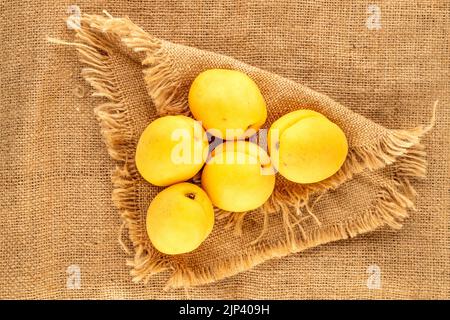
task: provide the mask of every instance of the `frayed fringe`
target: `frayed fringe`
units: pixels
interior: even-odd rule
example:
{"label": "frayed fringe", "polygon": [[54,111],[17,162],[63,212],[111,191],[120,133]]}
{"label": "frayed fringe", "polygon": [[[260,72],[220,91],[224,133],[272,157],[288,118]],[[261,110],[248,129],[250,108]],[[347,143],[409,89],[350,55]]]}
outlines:
{"label": "frayed fringe", "polygon": [[[272,212],[279,212],[283,213],[283,218],[287,241],[291,241],[293,231],[291,226],[297,226],[300,232],[304,232],[301,226],[301,221],[309,217],[320,227],[320,221],[314,214],[312,208],[318,199],[312,199],[316,194],[322,195],[326,190],[334,189],[357,174],[367,170],[371,171],[383,168],[396,162],[396,174],[400,176],[413,177],[423,177],[426,173],[426,155],[423,145],[419,144],[420,138],[432,127],[428,126],[422,126],[411,130],[390,130],[387,135],[382,137],[374,144],[367,146],[353,148],[349,153],[346,161],[340,170],[330,178],[315,184],[303,184],[282,183],[278,184],[269,200],[265,203],[260,211],[266,215]],[[245,217],[248,213],[229,213],[229,222],[239,221],[239,225],[235,225],[235,234],[242,234],[241,228]],[[264,224],[260,236],[252,244],[262,239],[268,225]],[[238,215],[240,220],[234,219],[233,215]],[[435,123],[432,118],[432,126]]]}
{"label": "frayed fringe", "polygon": [[[119,210],[121,218],[126,224],[129,236],[135,251],[133,259],[127,259],[127,265],[132,268],[131,273],[134,282],[147,282],[152,275],[168,269],[170,265],[166,257],[153,248],[148,242],[140,216],[139,208],[136,203],[137,196],[135,188],[138,175],[133,158],[129,160],[129,155],[135,152],[130,149],[134,144],[134,135],[127,110],[122,103],[123,99],[119,89],[114,82],[114,75],[107,61],[107,57],[91,51],[92,47],[105,54],[108,47],[104,40],[83,27],[77,33],[78,39],[91,46],[90,49],[84,46],[77,48],[81,56],[80,61],[90,66],[82,70],[82,75],[95,91],[93,95],[107,98],[109,102],[102,104],[94,109],[95,114],[100,124],[101,130],[110,155],[114,159],[119,161],[123,164],[117,167],[112,177],[114,189],[112,196],[113,201]],[[106,19],[98,22],[98,16],[86,16],[81,20],[92,28],[97,28],[104,33],[110,32],[114,35],[121,37],[122,42],[131,47],[136,51],[155,50],[156,42],[147,37],[146,44],[130,40],[133,35],[146,35],[142,30],[133,28],[125,24],[126,29],[122,29],[123,25],[115,20]],[[123,243],[120,237],[118,242]]]}
{"label": "frayed fringe", "polygon": [[82,20],[88,24],[90,28],[100,31],[103,33],[115,35],[127,47],[137,53],[141,52],[145,54],[145,58],[142,61],[142,65],[147,67],[144,71],[144,79],[147,85],[148,92],[154,103],[159,115],[176,114],[189,114],[189,110],[186,99],[180,97],[181,91],[179,88],[181,85],[180,76],[173,62],[168,56],[167,52],[162,47],[162,41],[150,35],[126,18],[114,18],[110,16],[105,17],[94,15],[85,15]]}
{"label": "frayed fringe", "polygon": [[170,262],[167,256],[165,256],[154,249],[149,246],[146,247],[151,248],[150,251],[141,246],[135,248],[136,251],[133,259],[127,260],[127,266],[132,268],[130,272],[132,277],[132,281],[136,283],[140,282],[147,283],[151,277],[153,275],[166,270],[170,268]]}
{"label": "frayed fringe", "polygon": [[215,212],[216,219],[219,220],[226,219],[226,222],[224,226],[225,229],[233,229],[233,234],[237,236],[241,236],[243,232],[242,226],[245,215],[245,213],[242,213],[230,212],[218,209]]}
{"label": "frayed fringe", "polygon": [[[127,158],[133,145],[133,133],[127,111],[123,104],[121,92],[114,82],[114,76],[108,61],[109,42],[118,40],[136,53],[143,54],[144,76],[150,95],[154,101],[159,114],[188,114],[186,99],[180,96],[180,76],[166,51],[162,48],[163,42],[149,35],[127,19],[114,18],[107,13],[107,17],[85,14],[82,19],[82,28],[77,30],[78,43],[70,43],[53,39],[48,39],[55,43],[75,45],[80,54],[80,61],[86,65],[81,74],[95,90],[94,96],[105,97],[109,101],[95,108],[95,114],[99,121],[104,139],[111,157],[120,162],[112,177],[114,186],[113,199],[128,230],[135,254],[133,258],[127,260],[134,281],[146,283],[153,274],[169,269],[173,271],[166,288],[186,287],[209,283],[238,273],[274,257],[279,257],[328,242],[356,236],[384,225],[399,229],[403,220],[408,216],[407,209],[413,207],[414,191],[409,182],[408,177],[424,176],[426,169],[425,152],[419,142],[422,135],[434,125],[434,115],[431,125],[411,130],[391,130],[370,146],[353,147],[340,171],[331,178],[319,183],[308,185],[297,185],[293,188],[282,184],[278,185],[273,195],[261,210],[264,214],[262,232],[242,255],[225,258],[219,262],[206,267],[189,268],[174,261],[154,249],[148,241],[136,202],[137,194],[135,187],[138,176],[133,159]],[[358,217],[327,226],[321,226],[312,209],[324,190],[335,188],[355,174],[384,167],[395,162],[396,173],[392,184],[381,186],[370,208]],[[269,223],[269,216],[272,212],[282,215],[286,238],[275,243],[263,239]],[[217,212],[218,216],[227,220],[227,227],[233,227],[235,235],[241,234],[245,215],[241,213]],[[319,227],[305,232],[300,223],[307,218],[314,219]]]}
{"label": "frayed fringe", "polygon": [[[112,199],[118,209],[122,220],[128,230],[128,234],[133,246],[134,257],[127,260],[127,265],[132,268],[131,273],[135,282],[143,281],[147,282],[151,275],[168,269],[170,265],[166,257],[157,251],[148,243],[144,228],[141,221],[139,209],[136,203],[137,193],[135,188],[138,177],[134,159],[129,159],[129,155],[133,154],[134,136],[127,109],[122,103],[123,97],[115,82],[115,77],[109,62],[109,43],[116,37],[126,36],[131,38],[133,34],[144,34],[144,32],[125,19],[121,19],[121,24],[115,19],[87,15],[82,17],[82,28],[76,30],[76,36],[79,42],[71,43],[51,38],[47,39],[54,43],[75,46],[80,56],[79,61],[88,66],[82,69],[81,74],[94,90],[93,96],[106,98],[108,102],[101,104],[93,110],[101,128],[101,132],[109,153],[111,157],[119,162],[112,176],[113,190]],[[127,254],[131,251],[122,240],[123,226],[120,227],[119,242]],[[147,48],[134,47],[136,52],[146,49],[150,50],[157,47],[151,45]],[[127,38],[121,40],[127,44]],[[133,45],[137,45],[136,41]]]}
{"label": "frayed fringe", "polygon": [[[410,196],[413,193],[408,180],[404,178],[396,182],[396,186],[384,186],[379,190],[375,199],[367,212],[355,218],[340,222],[334,225],[324,226],[308,231],[295,232],[295,224],[291,223],[285,223],[286,232],[289,236],[286,240],[273,243],[262,241],[249,247],[244,254],[227,258],[213,265],[193,269],[185,266],[178,266],[168,280],[166,289],[195,286],[210,283],[236,274],[249,269],[271,258],[284,256],[326,243],[349,238],[365,233],[386,225],[397,229],[401,227],[403,220],[408,217],[407,209],[413,207],[413,202]],[[289,211],[285,210],[282,215],[287,215]],[[290,218],[284,217],[285,222]]]}

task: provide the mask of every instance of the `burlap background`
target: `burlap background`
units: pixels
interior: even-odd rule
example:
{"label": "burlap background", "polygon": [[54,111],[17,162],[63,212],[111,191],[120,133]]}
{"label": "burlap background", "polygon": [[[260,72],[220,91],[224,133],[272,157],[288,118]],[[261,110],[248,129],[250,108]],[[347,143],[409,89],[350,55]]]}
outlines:
{"label": "burlap background", "polygon": [[[342,2],[317,3],[235,2],[200,4],[185,2],[136,3],[112,4],[91,2],[78,4],[84,12],[98,12],[104,8],[116,16],[127,15],[147,30],[162,38],[224,53],[298,81],[327,94],[356,111],[386,126],[408,128],[427,120],[429,107],[436,98],[441,101],[436,130],[426,141],[430,163],[428,179],[418,183],[418,209],[400,232],[384,230],[352,240],[326,245],[310,251],[266,263],[252,270],[215,284],[188,290],[191,298],[449,298],[448,184],[449,114],[448,3],[412,2],[380,3],[382,30],[368,30],[365,25],[369,3],[349,4]],[[116,241],[120,221],[110,199],[110,171],[113,166],[104,149],[91,108],[81,96],[88,95],[90,90],[78,76],[79,66],[73,50],[56,50],[45,43],[46,35],[71,38],[64,24],[68,3],[43,3],[37,7],[21,2],[4,4],[2,8],[2,54],[6,53],[6,69],[1,72],[2,141],[1,164],[3,197],[1,206],[3,220],[1,238],[0,297],[159,298],[187,297],[184,291],[161,292],[164,275],[154,277],[147,286],[130,284],[125,258]],[[81,289],[66,289],[67,267],[75,264],[81,269]],[[367,289],[368,268],[374,265],[381,269],[381,289]]]}

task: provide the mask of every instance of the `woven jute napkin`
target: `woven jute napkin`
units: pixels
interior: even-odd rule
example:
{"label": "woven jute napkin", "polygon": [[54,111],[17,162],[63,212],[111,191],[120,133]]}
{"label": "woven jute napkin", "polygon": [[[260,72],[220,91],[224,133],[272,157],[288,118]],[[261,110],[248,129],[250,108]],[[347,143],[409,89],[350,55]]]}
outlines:
{"label": "woven jute napkin", "polygon": [[[350,110],[327,96],[283,77],[248,65],[230,57],[162,40],[147,33],[127,18],[115,18],[105,12],[105,16],[83,14],[80,28],[76,30],[76,41],[71,43],[79,52],[79,59],[85,66],[81,74],[95,91],[94,95],[99,97],[99,103],[94,109],[110,156],[117,161],[117,167],[112,176],[114,186],[113,199],[123,220],[124,234],[120,240],[130,257],[128,263],[134,281],[148,281],[153,274],[167,270],[172,270],[166,287],[186,287],[208,283],[242,272],[268,259],[280,257],[329,242],[356,236],[384,226],[400,228],[404,219],[408,217],[408,209],[414,208],[415,192],[412,185],[415,178],[424,176],[426,171],[425,151],[419,140],[433,126],[433,116],[430,124],[406,130],[388,129]],[[189,114],[187,94],[193,80],[200,72],[211,68],[235,69],[246,73],[257,83],[267,103],[268,115],[264,128],[268,128],[279,117],[291,111],[306,108],[321,112],[345,131],[349,145],[349,154],[343,166],[335,175],[324,181],[312,184],[295,184],[277,175],[275,191],[269,200],[258,210],[245,213],[216,211],[216,222],[213,232],[197,250],[187,254],[172,256],[162,254],[152,247],[145,230],[145,217],[148,206],[152,199],[162,188],[151,185],[140,177],[134,162],[135,147],[141,133],[148,124],[159,116],[170,114]],[[141,68],[148,93],[156,109],[134,92],[140,79],[130,76],[136,68]]]}

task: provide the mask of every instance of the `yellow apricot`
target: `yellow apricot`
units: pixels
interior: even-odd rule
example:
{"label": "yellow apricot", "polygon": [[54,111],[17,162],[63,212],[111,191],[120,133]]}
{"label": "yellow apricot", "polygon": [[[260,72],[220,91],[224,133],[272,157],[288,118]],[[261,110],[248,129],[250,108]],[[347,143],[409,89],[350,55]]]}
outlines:
{"label": "yellow apricot", "polygon": [[343,131],[334,123],[321,114],[311,110],[298,110],[287,114],[280,118],[272,124],[268,134],[270,155],[274,166],[282,176],[291,181],[299,183],[312,183],[321,181],[331,176],[337,172],[343,164],[346,158],[348,151],[348,145],[346,137]]}
{"label": "yellow apricot", "polygon": [[193,184],[187,183],[180,183],[171,186],[165,189],[155,196],[150,205],[147,212],[146,227],[149,238],[154,247],[158,250],[163,253],[172,255],[190,252],[194,250],[206,239],[213,229],[214,221],[214,212],[213,207],[206,193],[199,187]]}
{"label": "yellow apricot", "polygon": [[144,179],[153,184],[159,186],[166,186],[192,178],[202,167],[205,162],[208,150],[208,142],[205,132],[199,123],[193,119],[185,116],[167,116],[159,118],[150,123],[141,135],[137,145],[135,158],[138,171]]}
{"label": "yellow apricot", "polygon": [[267,116],[266,103],[256,83],[248,76],[244,73],[235,70],[219,69],[211,69],[203,72],[198,75],[193,82],[190,88],[188,99],[190,109],[195,119],[201,121],[205,129],[212,134],[221,138],[229,140],[251,136],[265,123]]}
{"label": "yellow apricot", "polygon": [[236,141],[234,142],[227,142],[219,146],[212,152],[212,156],[205,166],[203,170],[201,179],[203,188],[206,192],[214,205],[221,209],[236,212],[242,212],[256,209],[266,202],[272,193],[275,185],[275,175],[268,156],[266,152],[257,145],[247,141]]}

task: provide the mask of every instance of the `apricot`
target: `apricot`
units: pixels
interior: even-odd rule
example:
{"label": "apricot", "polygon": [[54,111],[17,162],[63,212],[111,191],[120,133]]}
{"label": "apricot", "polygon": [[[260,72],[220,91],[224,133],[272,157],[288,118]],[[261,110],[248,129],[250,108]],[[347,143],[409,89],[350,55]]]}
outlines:
{"label": "apricot", "polygon": [[252,135],[265,123],[267,116],[266,103],[256,83],[248,76],[244,73],[235,70],[219,69],[210,69],[199,74],[195,79],[190,87],[188,99],[190,109],[195,119],[201,121],[205,129],[212,134],[221,138],[231,140],[239,138],[244,138]]}
{"label": "apricot", "polygon": [[271,165],[270,159],[266,152],[257,145],[247,141],[236,141],[232,142],[226,142],[216,147],[213,151],[211,157],[203,169],[201,180],[203,189],[205,190],[214,205],[221,209],[236,212],[242,212],[252,210],[257,208],[264,204],[273,192],[275,181],[274,171]]}
{"label": "apricot", "polygon": [[282,176],[291,181],[304,184],[318,182],[330,177],[338,171],[345,161],[348,151],[348,145],[346,137],[341,128],[321,114],[311,110],[297,110],[283,116],[274,122],[270,128],[268,135],[269,143],[269,152],[274,166]]}
{"label": "apricot", "polygon": [[159,118],[150,123],[141,135],[137,145],[135,159],[137,169],[143,178],[154,185],[161,186],[166,186],[192,178],[202,167],[205,162],[208,151],[208,142],[205,132],[199,123],[193,119],[185,116],[177,115],[179,116],[167,116]]}
{"label": "apricot", "polygon": [[147,212],[146,227],[149,238],[154,247],[162,253],[173,255],[190,252],[194,250],[206,239],[213,229],[214,221],[214,211],[210,200],[205,192],[199,187],[193,184],[187,183],[180,183],[171,186],[165,189],[155,196],[150,205]]}

